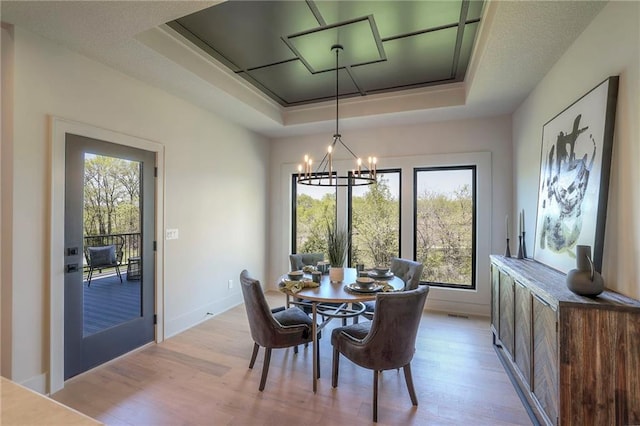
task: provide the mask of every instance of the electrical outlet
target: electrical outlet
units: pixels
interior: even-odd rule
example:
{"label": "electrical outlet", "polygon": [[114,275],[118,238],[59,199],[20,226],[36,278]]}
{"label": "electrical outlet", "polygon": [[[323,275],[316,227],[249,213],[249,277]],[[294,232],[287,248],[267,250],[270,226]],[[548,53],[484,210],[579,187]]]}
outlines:
{"label": "electrical outlet", "polygon": [[179,237],[179,233],[178,229],[166,229],[165,238],[167,240],[171,240],[178,239]]}
{"label": "electrical outlet", "polygon": [[228,289],[232,289],[233,287],[233,280],[231,279],[229,280],[228,281]]}

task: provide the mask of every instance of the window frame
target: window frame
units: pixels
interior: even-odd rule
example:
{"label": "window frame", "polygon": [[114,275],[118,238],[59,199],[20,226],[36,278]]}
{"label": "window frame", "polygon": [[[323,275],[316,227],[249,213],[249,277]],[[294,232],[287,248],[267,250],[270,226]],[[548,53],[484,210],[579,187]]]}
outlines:
{"label": "window frame", "polygon": [[477,203],[478,169],[477,164],[462,164],[460,165],[434,166],[414,167],[413,174],[413,260],[417,261],[418,242],[417,239],[418,189],[418,176],[419,172],[439,171],[468,170],[472,170],[472,186],[471,190],[472,196],[472,233],[471,240],[472,244],[471,263],[471,285],[425,281],[421,280],[419,283],[440,288],[456,289],[472,291],[476,291],[478,287],[477,278],[477,252],[478,248],[477,239],[478,232],[477,225],[478,207]]}

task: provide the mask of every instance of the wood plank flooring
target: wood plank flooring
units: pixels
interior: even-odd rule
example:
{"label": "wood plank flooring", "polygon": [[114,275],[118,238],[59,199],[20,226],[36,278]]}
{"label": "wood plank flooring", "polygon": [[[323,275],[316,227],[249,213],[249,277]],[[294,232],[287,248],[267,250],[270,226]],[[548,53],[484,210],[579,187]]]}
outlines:
{"label": "wood plank flooring", "polygon": [[[67,381],[64,389],[54,394],[52,398],[109,425],[357,425],[372,424],[372,372],[356,366],[345,358],[341,358],[339,384],[335,390],[331,386],[331,356],[330,332],[340,321],[333,321],[323,332],[321,343],[321,377],[316,395],[312,391],[312,347],[302,348],[296,356],[291,348],[273,350],[268,379],[263,393],[258,391],[264,353],[262,348],[253,370],[248,369],[253,344],[243,306],[238,306],[161,343],[149,346]],[[422,318],[412,369],[419,407],[412,407],[402,371],[385,371],[380,375],[378,425],[531,425],[530,420],[491,344],[489,321],[484,318],[462,318],[426,311]],[[266,294],[270,304],[276,306],[284,304],[284,296],[275,292]]]}

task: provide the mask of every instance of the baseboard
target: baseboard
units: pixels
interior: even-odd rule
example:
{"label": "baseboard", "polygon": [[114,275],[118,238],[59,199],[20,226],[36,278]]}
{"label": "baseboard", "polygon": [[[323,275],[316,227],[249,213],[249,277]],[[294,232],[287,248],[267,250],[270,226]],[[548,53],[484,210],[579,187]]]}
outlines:
{"label": "baseboard", "polygon": [[240,293],[236,293],[212,303],[207,304],[171,320],[165,321],[165,339],[174,336],[212,317],[235,307],[243,303],[242,296]]}
{"label": "baseboard", "polygon": [[30,389],[41,394],[45,394],[46,396],[47,390],[47,373],[42,374],[38,375],[23,381],[17,382],[17,383]]}
{"label": "baseboard", "polygon": [[490,317],[490,305],[478,304],[461,302],[457,302],[446,300],[441,300],[433,298],[427,298],[426,309],[431,311],[435,311],[449,313],[472,316]]}

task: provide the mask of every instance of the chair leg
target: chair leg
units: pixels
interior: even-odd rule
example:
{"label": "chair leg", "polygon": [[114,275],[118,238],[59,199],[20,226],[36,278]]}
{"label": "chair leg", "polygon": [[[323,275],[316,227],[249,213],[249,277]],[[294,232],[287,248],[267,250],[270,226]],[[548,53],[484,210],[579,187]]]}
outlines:
{"label": "chair leg", "polygon": [[332,388],[336,388],[338,384],[339,360],[339,351],[335,348],[333,352],[332,371]]}
{"label": "chair leg", "polygon": [[294,346],[294,354],[298,354],[298,346],[296,346],[298,345]]}
{"label": "chair leg", "polygon": [[263,365],[262,375],[260,384],[259,389],[259,391],[263,391],[265,386],[268,372],[271,354],[272,349],[270,348],[265,348],[265,355]]}
{"label": "chair leg", "polygon": [[413,383],[412,378],[411,372],[410,363],[403,367],[406,382],[410,397],[413,405],[416,406],[418,405],[418,402]]}
{"label": "chair leg", "polygon": [[93,268],[91,266],[88,274],[88,287],[90,287],[91,280],[93,272]]}
{"label": "chair leg", "polygon": [[377,407],[378,399],[378,388],[379,376],[378,378],[379,371],[374,369],[373,397],[373,421],[377,423],[378,405]]}
{"label": "chair leg", "polygon": [[254,343],[254,347],[252,355],[249,366],[249,369],[252,369],[254,365],[258,353],[259,347],[260,346],[256,343]]}
{"label": "chair leg", "polygon": [[116,271],[121,283],[123,283],[123,282],[120,270],[118,265],[116,265],[115,268]]}
{"label": "chair leg", "polygon": [[320,377],[320,342],[318,338],[316,338],[316,343],[314,346],[315,352],[316,350],[317,369],[317,379],[321,378]]}

